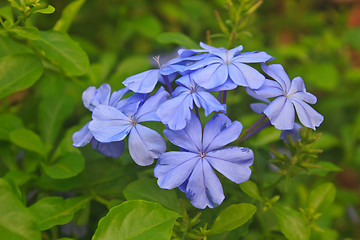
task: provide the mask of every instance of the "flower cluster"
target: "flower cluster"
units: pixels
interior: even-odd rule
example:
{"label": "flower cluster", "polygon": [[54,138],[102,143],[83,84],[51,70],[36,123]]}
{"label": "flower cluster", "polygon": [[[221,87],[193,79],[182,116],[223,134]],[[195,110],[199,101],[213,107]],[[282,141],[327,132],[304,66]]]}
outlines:
{"label": "flower cluster", "polygon": [[[126,87],[112,93],[108,84],[101,85],[98,89],[91,87],[85,90],[82,97],[84,106],[92,112],[92,120],[73,135],[73,146],[80,147],[91,142],[94,149],[105,155],[118,158],[124,150],[124,139],[128,136],[128,147],[130,155],[136,164],[143,166],[151,165],[157,159],[154,174],[161,188],[172,189],[177,187],[184,192],[193,205],[198,208],[217,207],[225,198],[221,184],[214,169],[232,181],[239,184],[249,179],[251,172],[250,167],[255,159],[251,149],[235,146],[225,146],[239,139],[243,124],[237,121],[231,121],[226,115],[226,93],[240,85],[245,87],[249,95],[263,102],[251,104],[251,108],[263,117],[246,131],[247,135],[241,139],[246,139],[270,124],[283,131],[282,138],[285,139],[284,134],[298,130],[300,125],[295,122],[295,109],[299,120],[304,126],[315,129],[323,122],[323,117],[307,104],[316,104],[317,98],[306,91],[303,80],[298,76],[291,82],[282,66],[278,64],[266,65],[265,62],[273,60],[272,56],[262,51],[242,52],[243,47],[239,46],[233,49],[217,48],[200,43],[201,49],[182,49],[178,51],[178,57],[171,60],[159,68],[146,71],[127,78],[123,83]],[[147,121],[161,121],[165,126],[164,134],[170,142],[179,147],[179,151],[166,152],[166,142],[159,133],[141,124]],[[205,116],[215,113],[207,123],[202,126],[199,109],[203,109]],[[259,63],[268,78],[246,63]],[[164,84],[167,90],[162,86],[152,95],[158,83]],[[267,121],[255,130],[255,127],[264,120]],[[218,92],[218,100],[212,93]]]}

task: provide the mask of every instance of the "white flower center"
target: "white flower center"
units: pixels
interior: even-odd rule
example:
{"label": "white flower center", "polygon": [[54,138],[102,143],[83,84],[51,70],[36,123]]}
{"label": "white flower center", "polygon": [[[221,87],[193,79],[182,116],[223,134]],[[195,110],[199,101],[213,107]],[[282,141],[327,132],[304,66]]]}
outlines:
{"label": "white flower center", "polygon": [[199,158],[205,158],[206,157],[206,153],[204,152],[200,152],[199,156],[201,157]]}

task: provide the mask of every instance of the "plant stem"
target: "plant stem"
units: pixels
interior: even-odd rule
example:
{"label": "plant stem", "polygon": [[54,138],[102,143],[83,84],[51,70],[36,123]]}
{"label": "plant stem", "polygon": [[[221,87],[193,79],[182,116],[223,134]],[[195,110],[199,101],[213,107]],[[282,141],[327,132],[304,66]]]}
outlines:
{"label": "plant stem", "polygon": [[263,129],[270,125],[271,125],[270,120],[268,120],[259,127],[252,132],[247,135],[242,139],[241,140],[240,142],[242,142],[254,135],[259,132]]}
{"label": "plant stem", "polygon": [[227,93],[226,89],[224,92],[223,90],[223,96],[222,103],[225,104],[226,104]]}

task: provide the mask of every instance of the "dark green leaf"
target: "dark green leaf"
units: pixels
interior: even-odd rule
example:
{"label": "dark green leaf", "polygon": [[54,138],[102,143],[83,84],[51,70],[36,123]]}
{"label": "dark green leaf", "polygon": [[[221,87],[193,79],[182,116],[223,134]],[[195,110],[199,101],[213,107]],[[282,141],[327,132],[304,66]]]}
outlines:
{"label": "dark green leaf", "polygon": [[44,99],[39,105],[39,112],[38,110],[39,118],[39,123],[41,135],[45,143],[52,145],[54,142],[64,121],[72,114],[74,107],[74,103],[72,99],[67,96],[63,95],[64,96],[56,96],[49,98]]}
{"label": "dark green leaf", "polygon": [[325,209],[333,202],[335,198],[336,192],[335,186],[331,183],[323,183],[312,190],[309,197],[309,208],[315,211],[316,212],[321,212]]}
{"label": "dark green leaf", "polygon": [[254,205],[246,203],[241,203],[239,204],[234,204],[228,207],[219,214],[210,230],[207,235],[212,235],[232,230],[241,226],[250,220],[255,213],[256,212],[256,208]]}
{"label": "dark green leaf", "polygon": [[292,240],[308,240],[310,237],[310,227],[308,222],[306,218],[299,212],[287,207],[278,207],[274,208],[279,224],[281,232],[284,234],[287,239]]}
{"label": "dark green leaf", "polygon": [[22,128],[23,126],[22,120],[16,116],[15,115],[7,114],[4,114],[0,115],[0,139],[5,140],[9,140],[9,136],[10,132],[16,129]]}
{"label": "dark green leaf", "polygon": [[127,200],[134,200],[138,199],[143,200],[159,203],[171,210],[178,212],[181,211],[175,191],[176,190],[170,190],[162,189],[156,184],[156,180],[152,179],[142,179],[131,183],[124,189],[123,193]]}
{"label": "dark green leaf", "polygon": [[47,150],[44,144],[38,135],[32,131],[27,129],[21,128],[23,129],[17,129],[11,132],[9,136],[11,141],[15,144],[24,149],[36,152],[45,157],[47,153]]}
{"label": "dark green leaf", "polygon": [[73,217],[76,212],[80,209],[85,208],[86,204],[90,201],[90,197],[82,197],[70,198],[65,200],[60,197],[48,197],[42,199],[38,201],[34,204],[29,207],[29,210],[32,215],[37,223],[39,228],[39,230],[43,231],[51,228],[57,225],[62,225],[68,223]]}
{"label": "dark green leaf", "polygon": [[37,226],[34,220],[28,210],[13,193],[12,189],[8,183],[4,180],[0,178],[0,233],[1,239],[16,240],[40,240],[41,238],[40,232],[37,228]]}
{"label": "dark green leaf", "polygon": [[166,209],[159,204],[138,200],[123,202],[122,204],[111,209],[105,217],[100,220],[98,227],[92,239],[93,240],[102,240],[106,239],[117,240],[129,240],[133,239],[142,240],[166,240],[170,239],[174,223],[179,214]]}
{"label": "dark green leaf", "polygon": [[262,197],[261,196],[258,188],[256,184],[253,182],[249,180],[240,184],[240,187],[244,193],[245,193],[249,196],[260,201],[262,201]]}
{"label": "dark green leaf", "polygon": [[87,55],[77,42],[73,41],[66,33],[53,31],[40,31],[40,39],[35,41],[33,45],[41,51],[45,53],[46,57],[53,61],[61,67],[63,71],[71,75],[81,75],[87,72],[89,65],[89,60]]}
{"label": "dark green leaf", "polygon": [[17,55],[12,55],[4,57],[0,59],[0,98],[17,91],[19,91],[29,87],[35,83],[39,79],[42,74],[43,70],[43,66],[39,58],[32,54],[19,54]]}
{"label": "dark green leaf", "polygon": [[57,31],[63,32],[67,32],[73,21],[78,12],[83,4],[84,4],[85,0],[75,0],[68,4],[62,12],[62,15],[60,19],[58,20],[53,29]]}
{"label": "dark green leaf", "polygon": [[158,35],[156,39],[157,39],[157,41],[164,44],[173,43],[186,48],[200,48],[198,47],[200,46],[187,36],[179,32],[166,32]]}
{"label": "dark green leaf", "polygon": [[44,170],[47,175],[55,179],[60,179],[69,178],[78,175],[84,168],[85,162],[84,158],[80,153],[76,152],[70,152],[58,157],[55,161],[55,162],[48,164],[42,164]]}

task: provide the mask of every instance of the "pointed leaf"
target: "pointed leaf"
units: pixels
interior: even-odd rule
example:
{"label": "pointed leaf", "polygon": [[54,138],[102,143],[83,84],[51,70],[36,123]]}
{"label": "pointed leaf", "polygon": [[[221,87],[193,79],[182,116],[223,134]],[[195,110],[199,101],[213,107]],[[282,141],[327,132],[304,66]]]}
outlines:
{"label": "pointed leaf", "polygon": [[223,232],[232,230],[241,226],[250,220],[255,213],[256,212],[256,208],[254,205],[246,203],[241,203],[239,204],[234,204],[228,207],[219,214],[210,230],[207,235],[211,235],[221,233]]}
{"label": "pointed leaf", "polygon": [[48,7],[42,9],[36,10],[35,9],[34,13],[51,14],[54,12],[55,12],[55,8],[51,5],[46,6]]}
{"label": "pointed leaf", "polygon": [[53,29],[57,31],[63,32],[67,32],[73,21],[78,12],[83,4],[84,4],[85,0],[75,0],[68,4],[62,12],[62,16],[61,17],[56,23]]}
{"label": "pointed leaf", "polygon": [[13,40],[13,39],[3,36],[0,35],[0,57],[3,57],[14,54],[29,53],[33,52],[32,51],[31,49],[24,45]]}
{"label": "pointed leaf", "polygon": [[99,225],[92,239],[93,240],[102,240],[106,239],[117,240],[130,240],[134,239],[141,240],[166,240],[170,239],[172,233],[172,229],[176,219],[180,215],[172,211],[166,209],[159,204],[138,200],[131,201],[127,201],[111,209],[105,217],[100,220]]}
{"label": "pointed leaf", "polygon": [[316,212],[321,212],[325,209],[334,201],[336,193],[336,189],[333,183],[323,183],[312,190],[309,197],[309,208],[313,209]]}
{"label": "pointed leaf", "polygon": [[260,201],[262,201],[262,197],[261,196],[258,188],[256,184],[253,182],[249,180],[240,184],[240,187],[244,193],[251,197]]}
{"label": "pointed leaf", "polygon": [[29,207],[30,212],[38,224],[39,230],[43,231],[51,228],[57,225],[62,225],[68,223],[73,217],[76,212],[80,209],[85,208],[86,204],[91,200],[87,197],[82,197],[70,198],[65,200],[60,197],[48,197],[42,199],[38,201],[34,204]]}
{"label": "pointed leaf", "polygon": [[299,212],[287,207],[275,207],[274,210],[279,223],[280,229],[287,239],[292,240],[309,240],[310,238],[310,227],[308,222],[306,218]]}
{"label": "pointed leaf", "polygon": [[24,149],[36,152],[45,157],[47,152],[46,148],[44,144],[38,135],[32,131],[24,128],[20,128],[22,129],[17,129],[11,132],[9,136],[10,140],[15,144]]}
{"label": "pointed leaf", "polygon": [[173,43],[177,44],[180,46],[187,48],[191,48],[195,49],[199,48],[199,45],[197,44],[191,39],[187,36],[181,33],[177,32],[166,32],[158,35],[156,39],[157,39],[157,41],[164,44]]}
{"label": "pointed leaf", "polygon": [[22,120],[16,116],[15,115],[7,114],[4,114],[0,115],[0,139],[3,140],[9,140],[9,136],[10,132],[16,129],[22,128],[23,126]]}
{"label": "pointed leaf", "polygon": [[10,29],[8,30],[11,32],[12,32],[21,37],[32,40],[36,40],[39,39],[40,35],[39,34],[39,30],[35,27],[31,26],[27,27],[21,27],[17,26]]}
{"label": "pointed leaf", "polygon": [[77,42],[73,41],[66,33],[53,31],[40,31],[40,39],[33,42],[35,47],[41,51],[45,53],[46,57],[53,61],[57,64],[67,73],[71,75],[81,75],[87,72],[89,65],[89,60],[87,55]]}
{"label": "pointed leaf", "polygon": [[138,199],[143,200],[159,203],[165,207],[176,212],[180,212],[180,207],[178,203],[178,199],[174,190],[161,189],[158,186],[155,179],[142,179],[131,183],[124,189],[123,193],[127,200],[134,200]]}
{"label": "pointed leaf", "polygon": [[14,194],[10,185],[4,180],[0,178],[0,235],[1,239],[22,240],[40,240],[41,238],[40,232],[37,228],[36,223],[27,209]]}
{"label": "pointed leaf", "polygon": [[4,57],[0,59],[0,98],[1,98],[14,92],[22,90],[29,87],[35,83],[39,79],[42,74],[43,70],[43,66],[39,58],[32,54],[20,54],[16,55],[11,55]]}

